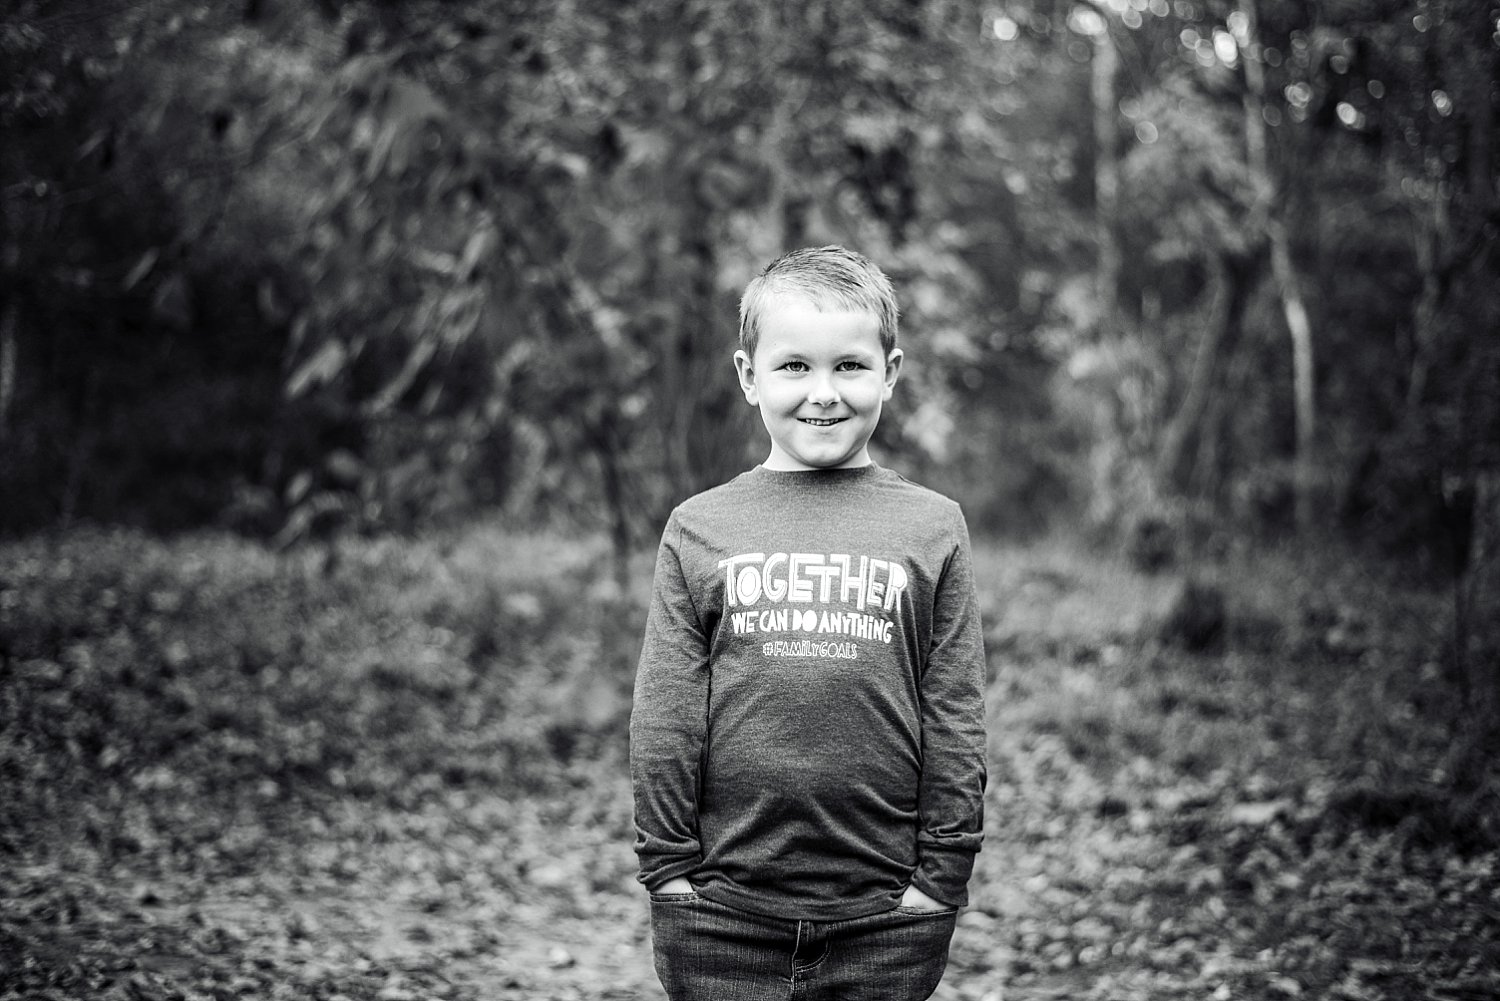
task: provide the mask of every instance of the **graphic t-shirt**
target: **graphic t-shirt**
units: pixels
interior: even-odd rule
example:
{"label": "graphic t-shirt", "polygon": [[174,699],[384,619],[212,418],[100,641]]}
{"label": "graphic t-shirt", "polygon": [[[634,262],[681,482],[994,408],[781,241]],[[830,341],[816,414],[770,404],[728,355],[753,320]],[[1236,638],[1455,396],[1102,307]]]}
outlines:
{"label": "graphic t-shirt", "polygon": [[984,777],[984,660],[966,527],[958,504],[873,464],[858,469],[781,472],[757,468],[683,503],[670,516],[660,546],[631,723],[631,760],[641,881],[649,887],[686,875],[702,896],[740,909],[790,919],[826,920],[858,917],[894,907],[909,883],[947,904],[961,905],[981,838]]}

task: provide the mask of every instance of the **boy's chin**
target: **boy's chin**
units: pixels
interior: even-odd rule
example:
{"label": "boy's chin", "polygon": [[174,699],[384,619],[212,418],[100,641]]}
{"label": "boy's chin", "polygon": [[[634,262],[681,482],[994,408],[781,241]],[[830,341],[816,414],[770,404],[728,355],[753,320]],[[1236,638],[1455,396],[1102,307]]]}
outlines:
{"label": "boy's chin", "polygon": [[785,450],[774,451],[763,464],[766,468],[776,471],[812,471],[862,467],[870,464],[872,460],[865,449],[862,448],[853,453],[842,453],[826,455],[793,453]]}

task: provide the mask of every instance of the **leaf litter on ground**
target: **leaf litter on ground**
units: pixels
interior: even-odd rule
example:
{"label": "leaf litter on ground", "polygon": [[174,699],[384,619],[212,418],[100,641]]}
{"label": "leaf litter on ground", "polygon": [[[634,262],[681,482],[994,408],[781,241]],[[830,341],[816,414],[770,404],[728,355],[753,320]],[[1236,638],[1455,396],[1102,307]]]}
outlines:
{"label": "leaf litter on ground", "polygon": [[[221,536],[162,541],[131,533],[84,531],[0,549],[0,768],[13,795],[0,823],[0,998],[657,999],[644,897],[635,882],[624,730],[649,565],[631,595],[595,584],[610,577],[602,544],[477,530],[443,540],[347,542],[335,565]],[[1361,577],[1318,579],[1281,558],[1224,569],[1231,638],[1221,651],[1184,651],[1162,636],[1179,583],[1066,545],[978,549],[992,675],[986,839],[939,1000],[1479,996],[1500,993],[1500,902],[1493,769],[1457,784],[1453,703],[1430,667],[1441,655],[1432,596]]]}

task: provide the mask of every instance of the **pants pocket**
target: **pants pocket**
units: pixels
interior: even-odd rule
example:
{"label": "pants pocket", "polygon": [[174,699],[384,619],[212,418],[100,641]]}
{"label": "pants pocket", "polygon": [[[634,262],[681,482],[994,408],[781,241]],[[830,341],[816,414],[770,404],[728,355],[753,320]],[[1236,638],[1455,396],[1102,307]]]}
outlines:
{"label": "pants pocket", "polygon": [[883,925],[880,952],[871,956],[872,973],[879,973],[874,979],[887,985],[883,998],[922,999],[931,997],[946,970],[949,948],[956,926],[957,908],[934,910],[898,906],[881,915]]}
{"label": "pants pocket", "polygon": [[911,907],[899,905],[892,910],[896,913],[913,916],[929,916],[933,917],[956,916],[957,908],[932,909]]}

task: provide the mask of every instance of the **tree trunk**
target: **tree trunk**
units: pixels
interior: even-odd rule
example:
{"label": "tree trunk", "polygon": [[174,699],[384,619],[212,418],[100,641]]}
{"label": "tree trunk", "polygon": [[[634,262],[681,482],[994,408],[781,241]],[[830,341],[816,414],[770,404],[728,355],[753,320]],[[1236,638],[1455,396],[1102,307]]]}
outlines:
{"label": "tree trunk", "polygon": [[[1500,476],[1492,444],[1487,457],[1483,446],[1476,442],[1474,523],[1466,562],[1468,602],[1481,618],[1480,647],[1489,651],[1488,662],[1481,658],[1489,677],[1479,676],[1474,681],[1484,694],[1480,707],[1481,716],[1493,735],[1500,727],[1495,710],[1500,709],[1500,659],[1496,649],[1500,641],[1493,615],[1482,610],[1496,608],[1500,593]],[[1490,217],[1496,200],[1493,126],[1496,110],[1493,83],[1498,66],[1494,46],[1486,42],[1493,29],[1493,14],[1488,4],[1475,4],[1460,35],[1472,54],[1466,85],[1469,106],[1466,155],[1468,170],[1466,191],[1471,209],[1469,215],[1476,220]],[[1495,406],[1494,381],[1489,392],[1476,394],[1491,401],[1474,420],[1476,438],[1485,440],[1483,411]]]}
{"label": "tree trunk", "polygon": [[13,399],[16,379],[17,355],[16,329],[17,323],[15,301],[6,302],[0,317],[0,443],[8,437],[9,414]]}
{"label": "tree trunk", "polygon": [[1405,419],[1410,424],[1417,419],[1425,391],[1437,338],[1442,292],[1442,282],[1440,258],[1441,248],[1449,242],[1447,200],[1433,187],[1431,219],[1420,217],[1415,220],[1413,240],[1416,260],[1422,283],[1414,308],[1412,357],[1405,399]]}
{"label": "tree trunk", "polygon": [[1243,101],[1247,161],[1258,198],[1254,212],[1260,216],[1269,246],[1273,281],[1292,343],[1295,421],[1294,486],[1296,520],[1299,531],[1307,531],[1313,522],[1313,450],[1316,432],[1315,367],[1313,333],[1284,222],[1277,214],[1278,188],[1269,160],[1265,118],[1265,81],[1261,61],[1256,0],[1238,0],[1238,8],[1244,19],[1243,35],[1239,38],[1246,83]]}
{"label": "tree trunk", "polygon": [[1489,4],[1475,4],[1470,9],[1467,23],[1454,19],[1461,26],[1458,35],[1463,46],[1469,49],[1461,62],[1467,69],[1464,85],[1466,90],[1465,101],[1469,108],[1466,151],[1468,194],[1475,208],[1484,212],[1490,208],[1494,197],[1493,147],[1492,138],[1495,104],[1493,84],[1497,67],[1494,46],[1490,40],[1494,33],[1494,15]]}
{"label": "tree trunk", "polygon": [[630,582],[630,560],[632,549],[631,512],[628,507],[624,470],[621,465],[622,448],[611,428],[601,425],[589,428],[589,438],[600,466],[601,485],[608,516],[615,582],[621,596],[627,592]]}
{"label": "tree trunk", "polygon": [[1207,262],[1210,273],[1208,315],[1194,357],[1189,380],[1181,401],[1163,431],[1157,466],[1157,476],[1165,489],[1181,483],[1183,457],[1194,434],[1204,434],[1203,418],[1206,412],[1218,359],[1228,338],[1237,294],[1236,288],[1237,278],[1220,255],[1212,255]]}
{"label": "tree trunk", "polygon": [[[0,254],[0,274],[4,279],[5,292],[0,295],[4,307],[0,309],[0,443],[8,436],[10,409],[13,403],[17,375],[18,353],[17,338],[18,314],[17,277],[21,254],[19,241],[8,237]],[[5,230],[11,233],[15,232],[14,223],[10,217],[8,204],[0,205]]]}
{"label": "tree trunk", "polygon": [[[1490,469],[1476,474],[1475,495],[1475,524],[1470,540],[1471,549],[1467,559],[1469,592],[1467,599],[1470,607],[1494,609],[1500,596],[1500,523],[1500,470]],[[1489,676],[1476,679],[1486,693],[1490,703],[1485,708],[1485,716],[1492,727],[1499,726],[1496,710],[1500,708],[1500,657],[1493,656],[1495,646],[1490,646],[1491,655],[1487,668]],[[1499,639],[1494,621],[1489,619],[1486,635],[1481,635],[1481,642],[1493,644]]]}
{"label": "tree trunk", "polygon": [[1294,467],[1295,513],[1298,530],[1305,532],[1311,528],[1314,519],[1313,498],[1314,477],[1313,456],[1316,424],[1313,338],[1311,326],[1290,252],[1289,240],[1281,223],[1277,221],[1270,225],[1271,260],[1274,279],[1279,294],[1293,349],[1296,436]]}
{"label": "tree trunk", "polygon": [[1405,401],[1406,419],[1410,424],[1421,418],[1420,409],[1438,350],[1439,323],[1444,311],[1451,281],[1472,264],[1487,241],[1483,235],[1495,197],[1492,135],[1495,106],[1492,83],[1498,68],[1488,39],[1492,27],[1487,5],[1473,5],[1466,22],[1461,15],[1462,4],[1443,4],[1443,15],[1436,55],[1444,69],[1443,74],[1430,73],[1425,83],[1434,88],[1445,84],[1462,94],[1465,173],[1448,177],[1452,184],[1428,183],[1428,203],[1415,217],[1414,252],[1422,284],[1413,312],[1414,345]]}
{"label": "tree trunk", "polygon": [[1097,248],[1096,271],[1096,291],[1100,334],[1118,333],[1118,292],[1122,267],[1122,256],[1117,235],[1119,172],[1117,133],[1116,77],[1119,65],[1119,58],[1106,21],[1101,13],[1100,22],[1101,30],[1092,36],[1093,54],[1091,73],[1091,93],[1093,109],[1095,224]]}

